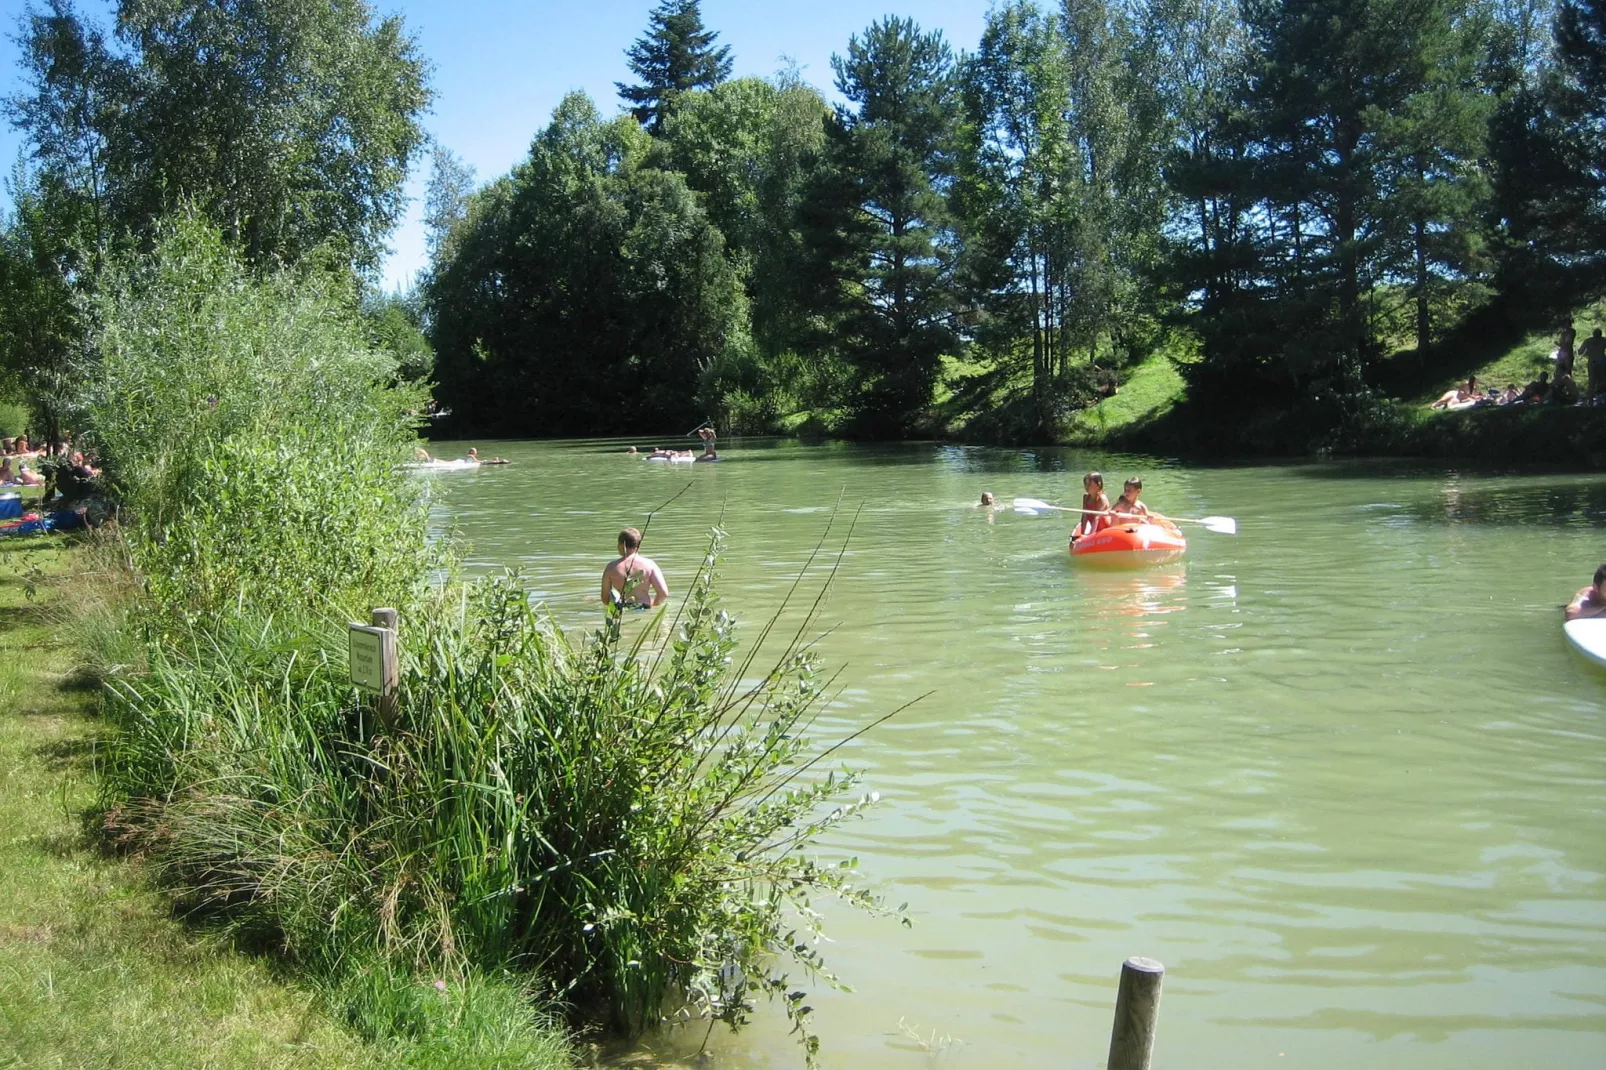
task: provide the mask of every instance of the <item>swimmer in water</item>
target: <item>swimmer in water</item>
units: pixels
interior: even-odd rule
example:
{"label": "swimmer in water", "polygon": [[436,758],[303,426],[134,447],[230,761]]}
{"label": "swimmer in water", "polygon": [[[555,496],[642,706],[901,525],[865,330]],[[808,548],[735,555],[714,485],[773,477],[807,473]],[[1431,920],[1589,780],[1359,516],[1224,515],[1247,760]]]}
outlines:
{"label": "swimmer in water", "polygon": [[639,553],[641,532],[633,527],[624,529],[619,534],[617,545],[619,556],[606,567],[602,578],[601,599],[605,607],[649,609],[662,604],[670,595],[663,572],[655,562]]}

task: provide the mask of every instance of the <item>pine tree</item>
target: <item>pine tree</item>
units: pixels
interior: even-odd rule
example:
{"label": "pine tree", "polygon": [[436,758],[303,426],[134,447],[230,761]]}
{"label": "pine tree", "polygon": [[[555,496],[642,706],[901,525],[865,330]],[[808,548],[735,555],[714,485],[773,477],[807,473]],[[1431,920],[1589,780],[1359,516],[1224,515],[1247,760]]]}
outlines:
{"label": "pine tree", "polygon": [[1245,0],[1243,9],[1253,51],[1210,158],[1191,160],[1178,194],[1200,202],[1213,198],[1230,207],[1229,238],[1199,264],[1210,272],[1185,281],[1189,289],[1205,292],[1200,323],[1207,359],[1189,370],[1197,396],[1222,388],[1221,397],[1242,398],[1251,393],[1320,395],[1341,400],[1361,390],[1366,364],[1382,348],[1376,318],[1379,296],[1401,285],[1417,302],[1418,331],[1431,333],[1427,299],[1463,282],[1475,251],[1463,242],[1482,197],[1476,169],[1481,113],[1467,55],[1475,36],[1460,31],[1467,0]]}
{"label": "pine tree", "polygon": [[840,107],[828,126],[826,148],[799,214],[807,248],[803,269],[826,331],[823,344],[851,366],[856,380],[848,404],[860,432],[879,437],[910,433],[931,401],[943,357],[957,348],[953,328],[955,235],[945,194],[952,168],[949,156],[959,113],[952,52],[939,32],[924,33],[913,21],[890,16],[850,39],[846,56],[832,57],[837,89],[852,107]]}
{"label": "pine tree", "polygon": [[654,135],[661,133],[666,116],[674,107],[676,97],[692,89],[711,89],[729,77],[732,67],[728,46],[712,47],[718,34],[704,29],[697,0],[665,0],[650,13],[650,27],[646,35],[636,41],[627,52],[630,70],[642,81],[638,86],[615,83],[622,98],[633,105],[631,112]]}

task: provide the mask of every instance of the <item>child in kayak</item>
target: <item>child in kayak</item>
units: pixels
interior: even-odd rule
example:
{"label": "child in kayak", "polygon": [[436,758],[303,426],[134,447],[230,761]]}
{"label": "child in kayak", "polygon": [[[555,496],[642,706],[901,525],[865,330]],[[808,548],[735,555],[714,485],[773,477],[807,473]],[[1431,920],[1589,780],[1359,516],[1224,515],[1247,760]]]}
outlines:
{"label": "child in kayak", "polygon": [[1128,520],[1134,517],[1148,517],[1150,513],[1146,506],[1139,498],[1143,483],[1140,478],[1133,477],[1126,480],[1122,494],[1111,508],[1117,522]]}
{"label": "child in kayak", "polygon": [[1084,494],[1081,505],[1081,519],[1073,530],[1071,537],[1072,542],[1081,537],[1095,532],[1109,523],[1109,519],[1105,514],[1112,508],[1103,489],[1103,478],[1100,472],[1089,472],[1084,477]]}

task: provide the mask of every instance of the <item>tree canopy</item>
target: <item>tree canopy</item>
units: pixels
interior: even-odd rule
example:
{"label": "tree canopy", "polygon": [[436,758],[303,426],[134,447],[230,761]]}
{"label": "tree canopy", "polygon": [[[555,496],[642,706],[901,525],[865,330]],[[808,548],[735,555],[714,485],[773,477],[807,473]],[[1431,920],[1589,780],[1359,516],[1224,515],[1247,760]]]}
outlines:
{"label": "tree canopy", "polygon": [[452,256],[438,261],[426,285],[442,402],[473,426],[508,434],[576,434],[608,429],[666,433],[698,409],[703,374],[729,351],[747,345],[745,300],[721,237],[681,175],[651,166],[651,142],[631,118],[605,120],[584,94],[570,94],[514,172],[473,194],[449,238]]}
{"label": "tree canopy", "polygon": [[84,203],[85,239],[103,248],[125,236],[148,237],[157,220],[182,203],[197,206],[255,263],[297,260],[316,248],[331,249],[361,270],[376,269],[387,237],[405,210],[404,180],[423,139],[418,119],[428,104],[427,64],[397,17],[380,19],[364,0],[119,0],[112,39],[75,11],[70,0],[50,0],[21,19],[25,89],[7,101],[9,115],[27,137],[33,162],[63,194]]}
{"label": "tree canopy", "polygon": [[430,267],[417,293],[367,301],[372,330],[416,378],[432,375],[459,431],[524,435],[669,430],[710,418],[735,431],[817,430],[879,437],[971,432],[993,438],[1048,440],[1157,352],[1178,364],[1190,404],[1213,413],[1268,413],[1316,429],[1349,420],[1411,369],[1448,369],[1469,344],[1547,326],[1606,291],[1606,13],[1600,0],[999,0],[973,50],[956,53],[940,33],[890,15],[849,36],[832,64],[836,106],[793,70],[732,80],[733,58],[694,0],[661,0],[626,56],[636,82],[617,86],[627,110],[610,116],[580,94],[564,99],[517,168],[483,183],[445,144],[426,144],[418,119],[429,100],[427,63],[399,20],[379,18],[364,0],[120,0],[109,30],[78,14],[67,0],[39,0],[20,20],[25,88],[5,104],[27,139],[28,159],[0,247],[0,392],[55,413],[84,354],[75,310],[109,250],[147,241],[174,207],[193,206],[258,267],[317,258],[369,278],[405,202],[402,181],[427,146],[432,164],[424,204]]}

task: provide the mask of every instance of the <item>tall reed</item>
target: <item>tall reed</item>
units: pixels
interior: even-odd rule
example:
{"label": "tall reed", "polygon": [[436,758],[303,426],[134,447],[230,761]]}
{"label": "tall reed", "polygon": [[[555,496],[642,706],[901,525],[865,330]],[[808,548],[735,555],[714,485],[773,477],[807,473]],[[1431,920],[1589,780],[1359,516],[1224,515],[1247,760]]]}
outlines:
{"label": "tall reed", "polygon": [[119,683],[111,713],[120,729],[104,783],[113,826],[152,852],[186,902],[221,910],[245,927],[260,927],[292,954],[333,970],[378,956],[426,971],[513,970],[534,975],[576,1018],[635,1033],[676,1014],[744,1022],[758,994],[779,995],[812,1055],[807,1008],[783,964],[831,979],[818,952],[816,896],[880,911],[878,900],[854,884],[851,864],[819,865],[806,851],[819,836],[868,805],[852,773],[821,769],[822,748],[808,729],[825,693],[816,666],[795,637],[776,652],[773,668],[755,674],[752,655],[736,665],[734,626],[714,590],[715,543],[687,598],[671,642],[654,656],[622,648],[617,620],[576,648],[511,580],[486,584],[407,622],[399,713],[388,729],[378,727],[349,686],[336,628],[299,636],[273,620],[252,629],[196,629],[186,646],[162,650],[145,678]]}

